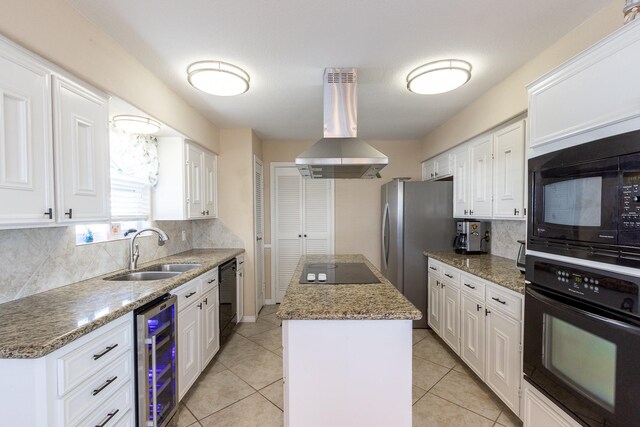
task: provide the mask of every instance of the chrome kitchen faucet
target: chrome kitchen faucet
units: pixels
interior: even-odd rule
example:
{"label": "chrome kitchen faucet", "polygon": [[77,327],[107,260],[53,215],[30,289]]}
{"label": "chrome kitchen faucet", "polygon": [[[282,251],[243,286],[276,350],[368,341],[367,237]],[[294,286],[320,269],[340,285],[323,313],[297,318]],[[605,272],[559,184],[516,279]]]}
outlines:
{"label": "chrome kitchen faucet", "polygon": [[135,239],[142,233],[148,231],[152,231],[158,234],[158,245],[162,247],[169,238],[167,234],[159,228],[149,227],[136,232],[131,238],[129,243],[130,255],[130,270],[135,270],[137,267],[137,261],[139,257],[139,248],[138,244],[135,244]]}

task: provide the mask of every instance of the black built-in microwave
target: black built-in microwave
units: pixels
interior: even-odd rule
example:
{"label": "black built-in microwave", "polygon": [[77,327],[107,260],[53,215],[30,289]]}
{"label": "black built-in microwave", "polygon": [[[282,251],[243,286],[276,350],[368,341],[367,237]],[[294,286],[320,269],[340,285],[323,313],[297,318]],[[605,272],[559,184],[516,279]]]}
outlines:
{"label": "black built-in microwave", "polygon": [[529,160],[529,196],[527,249],[530,250],[635,267],[640,266],[640,131],[635,131],[552,152]]}

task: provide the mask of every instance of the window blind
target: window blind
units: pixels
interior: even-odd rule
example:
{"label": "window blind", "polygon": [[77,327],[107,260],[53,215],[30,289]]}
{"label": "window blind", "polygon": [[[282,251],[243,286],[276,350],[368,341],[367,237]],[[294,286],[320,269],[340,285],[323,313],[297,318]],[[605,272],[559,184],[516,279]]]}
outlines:
{"label": "window blind", "polygon": [[150,215],[150,186],[148,183],[138,179],[128,177],[114,176],[112,170],[111,185],[111,213],[112,221],[121,220],[148,219]]}

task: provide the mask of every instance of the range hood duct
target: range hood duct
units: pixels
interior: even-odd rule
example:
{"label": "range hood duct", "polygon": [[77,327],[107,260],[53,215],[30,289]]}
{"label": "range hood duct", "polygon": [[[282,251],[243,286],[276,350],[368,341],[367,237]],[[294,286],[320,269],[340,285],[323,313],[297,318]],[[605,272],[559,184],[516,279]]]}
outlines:
{"label": "range hood duct", "polygon": [[345,178],[370,179],[377,177],[379,171],[388,164],[388,157],[357,137],[357,68],[326,68],[324,74],[324,137],[308,149],[295,158],[295,164],[304,178],[317,179],[341,179]]}

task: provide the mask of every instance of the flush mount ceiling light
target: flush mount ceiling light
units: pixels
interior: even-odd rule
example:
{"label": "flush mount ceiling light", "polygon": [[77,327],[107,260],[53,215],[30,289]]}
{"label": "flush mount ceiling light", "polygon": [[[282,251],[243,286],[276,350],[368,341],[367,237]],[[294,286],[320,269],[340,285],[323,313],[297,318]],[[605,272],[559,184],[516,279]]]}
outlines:
{"label": "flush mount ceiling light", "polygon": [[118,115],[113,117],[112,121],[116,127],[128,133],[137,134],[152,134],[159,131],[161,124],[160,122],[150,118],[134,115]]}
{"label": "flush mount ceiling light", "polygon": [[423,94],[435,94],[444,93],[455,89],[463,85],[468,82],[471,76],[471,64],[463,60],[450,59],[431,62],[416,68],[407,75],[407,89],[414,93]]}
{"label": "flush mount ceiling light", "polygon": [[192,64],[187,68],[188,80],[191,85],[198,89],[207,93],[219,96],[232,96],[241,94],[248,91],[250,78],[246,72],[237,66],[227,63],[219,61],[200,61]]}

